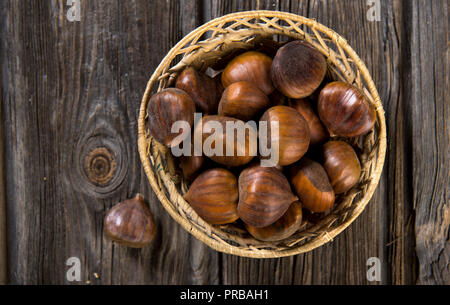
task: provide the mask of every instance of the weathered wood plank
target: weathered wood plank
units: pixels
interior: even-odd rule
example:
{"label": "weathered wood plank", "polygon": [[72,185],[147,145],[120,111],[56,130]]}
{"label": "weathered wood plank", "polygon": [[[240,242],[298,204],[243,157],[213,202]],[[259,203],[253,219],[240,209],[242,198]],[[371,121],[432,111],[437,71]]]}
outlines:
{"label": "weathered wood plank", "polygon": [[[414,254],[413,210],[411,205],[410,170],[410,143],[408,139],[410,113],[408,109],[409,105],[408,95],[403,84],[407,79],[404,72],[407,67],[407,54],[409,50],[407,46],[408,32],[404,25],[404,18],[407,18],[403,1],[395,1],[391,4],[385,3],[383,11],[387,18],[388,26],[383,36],[383,42],[381,48],[385,50],[386,66],[382,68],[393,72],[384,80],[385,86],[385,98],[388,102],[385,109],[388,128],[388,145],[387,158],[385,166],[387,194],[385,208],[386,212],[385,217],[386,239],[385,250],[389,265],[388,276],[390,284],[413,284],[416,277],[416,258]],[[391,43],[383,43],[387,38]]]}
{"label": "weathered wood plank", "polygon": [[450,221],[450,202],[449,198],[450,190],[450,145],[449,138],[450,134],[449,119],[449,70],[450,66],[448,42],[449,10],[448,1],[408,1],[410,14],[408,21],[411,37],[409,42],[411,50],[408,88],[410,93],[409,97],[411,105],[412,125],[411,139],[412,155],[412,186],[414,191],[412,200],[416,212],[415,227],[417,256],[420,264],[418,283],[425,284],[450,284],[450,239],[449,235]]}
{"label": "weathered wood plank", "polygon": [[[7,284],[8,271],[7,266],[8,266],[7,259],[7,244],[6,221],[6,211],[5,188],[5,177],[6,173],[4,163],[4,150],[3,127],[0,123],[0,285]],[[3,111],[0,106],[0,118],[2,118]],[[0,91],[0,97],[1,95],[1,89]]]}
{"label": "weathered wood plank", "polygon": [[[53,36],[43,40],[43,36],[51,26],[49,22],[51,11],[42,10],[42,14],[36,15],[32,13],[40,9],[43,2],[30,3],[8,2],[3,5],[6,10],[6,26],[2,35],[6,48],[3,58],[6,62],[2,63],[3,73],[3,99],[5,138],[6,170],[8,177],[6,182],[8,229],[8,252],[10,272],[10,282],[27,283],[37,282],[48,276],[53,276],[51,264],[64,269],[64,262],[51,249],[57,245],[48,241],[61,238],[61,221],[54,209],[58,205],[52,185],[45,182],[43,177],[54,177],[54,154],[49,153],[54,146],[54,141],[47,129],[54,118],[51,109],[55,102],[49,98],[55,93],[56,71],[49,61],[55,57]],[[44,221],[48,226],[43,226]]]}
{"label": "weathered wood plank", "polygon": [[[5,159],[4,154],[5,149],[4,128],[2,123],[0,123],[0,285],[5,285],[8,281],[7,243],[6,222],[6,214],[5,181],[6,175],[4,159]],[[3,123],[3,106],[4,102],[3,85],[3,69],[0,69],[0,119]],[[5,27],[5,14],[4,3],[0,3],[0,37],[3,37],[2,32]],[[5,57],[4,50],[4,43],[0,42],[0,61],[4,62],[1,58]]]}

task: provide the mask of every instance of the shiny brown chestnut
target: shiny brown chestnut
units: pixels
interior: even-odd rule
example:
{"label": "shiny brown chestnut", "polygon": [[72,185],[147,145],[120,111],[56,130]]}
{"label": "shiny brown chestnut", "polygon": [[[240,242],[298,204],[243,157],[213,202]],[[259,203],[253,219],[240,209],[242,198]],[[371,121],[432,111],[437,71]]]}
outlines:
{"label": "shiny brown chestnut", "polygon": [[[310,141],[310,134],[308,124],[301,114],[300,114],[293,108],[286,106],[275,106],[268,109],[261,118],[260,121],[266,121],[268,126],[267,143],[278,140],[279,149],[278,164],[284,166],[294,163],[304,155],[308,149]],[[278,137],[270,128],[272,122],[278,122]]]}
{"label": "shiny brown chestnut", "polygon": [[151,135],[159,142],[169,147],[174,147],[181,143],[188,135],[187,133],[183,139],[182,132],[174,133],[171,132],[172,124],[178,121],[187,121],[191,127],[194,121],[195,105],[191,97],[183,90],[176,88],[167,88],[153,95],[148,103],[147,108],[148,115],[147,124]]}
{"label": "shiny brown chestnut", "polygon": [[184,197],[190,204],[200,217],[210,224],[222,224],[231,223],[237,220],[238,216],[237,213],[238,191],[237,179],[230,171],[220,168],[214,168],[202,172],[194,181],[187,192]]}
{"label": "shiny brown chestnut", "polygon": [[245,224],[245,226],[250,234],[255,238],[259,240],[266,241],[278,241],[287,238],[296,232],[300,228],[302,221],[302,207],[300,201],[295,201],[290,205],[288,209],[282,217],[272,224],[266,227],[258,228]]}
{"label": "shiny brown chestnut", "polygon": [[319,118],[316,114],[314,110],[310,100],[305,98],[301,99],[289,99],[289,106],[297,110],[305,119],[307,121],[310,133],[310,145],[316,145],[325,141],[329,138],[329,133],[323,125]]}
{"label": "shiny brown chestnut", "polygon": [[156,228],[152,215],[148,207],[145,203],[142,195],[138,194],[134,197],[136,198],[126,200],[116,205],[108,211],[104,219],[104,230],[107,236],[118,243],[135,248],[140,248],[150,243],[155,236]]}
{"label": "shiny brown chestnut", "polygon": [[[209,116],[204,116],[196,125],[194,129],[194,142],[198,137],[202,142],[203,154],[217,163],[228,166],[240,166],[249,163],[257,153],[257,134],[255,129],[251,125],[246,125],[243,121],[229,117],[214,115]],[[235,136],[235,129],[242,131]],[[207,147],[211,147],[211,151],[204,151]],[[237,128],[227,129],[236,125]],[[220,150],[220,143],[223,144]],[[242,127],[246,126],[245,131]],[[232,132],[227,132],[228,129]]]}
{"label": "shiny brown chestnut", "polygon": [[200,111],[205,114],[217,114],[217,109],[221,94],[221,89],[217,85],[216,81],[207,75],[197,71],[193,67],[189,67],[184,69],[177,78],[175,83],[175,87],[185,91],[194,101],[197,111]]}
{"label": "shiny brown chestnut", "polygon": [[292,166],[290,170],[291,172],[291,182],[304,207],[305,208],[313,212],[324,212],[328,210],[333,206],[335,199],[335,195],[326,172],[320,164],[305,157]]}
{"label": "shiny brown chestnut", "polygon": [[270,101],[266,94],[259,89],[255,84],[244,81],[240,81],[231,84],[224,90],[218,108],[218,115],[236,118],[244,121],[248,121],[260,116],[264,110],[270,106]]}
{"label": "shiny brown chestnut", "polygon": [[274,86],[287,97],[292,98],[302,98],[310,95],[318,88],[325,76],[327,67],[325,58],[315,47],[305,41],[295,40],[286,44],[278,50],[273,60],[271,71],[271,76]]}
{"label": "shiny brown chestnut", "polygon": [[268,96],[274,89],[270,75],[272,63],[272,59],[268,56],[262,53],[254,51],[248,51],[232,59],[225,68],[222,74],[222,82],[224,89],[234,82],[243,81],[247,81],[255,84]]}
{"label": "shiny brown chestnut", "polygon": [[338,194],[344,193],[354,186],[358,182],[361,171],[361,166],[358,158],[353,148],[348,143],[341,141],[329,141],[322,146],[322,154],[323,166],[327,173],[335,193]]}
{"label": "shiny brown chestnut", "polygon": [[266,227],[272,224],[280,218],[286,211],[289,208],[290,204],[298,199],[292,192],[288,181],[281,171],[274,167],[263,167],[255,164],[241,171],[238,182],[239,186],[239,193],[238,214],[242,221],[249,225],[257,228]]}
{"label": "shiny brown chestnut", "polygon": [[183,176],[186,180],[190,181],[194,180],[196,176],[197,176],[204,165],[206,160],[205,159],[205,158],[202,154],[198,156],[194,153],[194,149],[192,144],[191,146],[191,153],[189,156],[185,155],[180,156],[180,165],[183,175]]}
{"label": "shiny brown chestnut", "polygon": [[356,137],[367,133],[373,128],[376,118],[376,112],[360,89],[346,83],[338,81],[327,84],[322,90],[319,95],[318,106],[319,117],[333,137],[335,135],[345,137]]}

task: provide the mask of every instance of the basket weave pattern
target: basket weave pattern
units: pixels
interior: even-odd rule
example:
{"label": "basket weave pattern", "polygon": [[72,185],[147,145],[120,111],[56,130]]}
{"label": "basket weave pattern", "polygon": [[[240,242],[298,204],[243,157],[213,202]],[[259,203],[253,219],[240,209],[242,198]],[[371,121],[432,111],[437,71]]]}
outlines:
{"label": "basket weave pattern", "polygon": [[[309,251],[330,241],[347,227],[364,209],[371,197],[379,181],[384,161],[386,146],[386,131],[384,113],[378,93],[367,69],[358,56],[342,37],[328,28],[313,20],[293,14],[273,11],[251,11],[231,14],[213,20],[194,30],[173,47],[159,65],[149,81],[144,94],[139,114],[138,141],[140,157],[147,177],[155,193],[163,206],[178,223],[197,238],[215,250],[244,257],[269,258],[287,256]],[[333,210],[316,222],[305,224],[301,230],[292,236],[280,242],[261,242],[246,234],[244,230],[232,225],[214,226],[203,221],[182,197],[188,187],[176,173],[176,166],[169,150],[149,136],[146,126],[147,115],[146,108],[152,93],[173,85],[176,76],[188,65],[203,71],[225,55],[236,49],[252,49],[263,40],[268,38],[272,39],[274,35],[307,41],[317,48],[327,59],[328,71],[334,79],[341,80],[354,85],[363,90],[376,110],[377,120],[374,129],[368,134],[355,139],[346,139],[356,150],[361,163],[362,171],[358,184],[345,194],[337,198]]]}

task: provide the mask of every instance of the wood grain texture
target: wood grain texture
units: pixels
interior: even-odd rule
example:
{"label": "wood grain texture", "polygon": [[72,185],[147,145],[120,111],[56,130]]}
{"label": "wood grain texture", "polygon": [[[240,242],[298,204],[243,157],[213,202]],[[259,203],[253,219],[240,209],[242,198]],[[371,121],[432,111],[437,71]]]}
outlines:
{"label": "wood grain texture", "polygon": [[[8,283],[7,258],[7,244],[6,221],[6,208],[5,181],[6,175],[4,159],[5,160],[4,154],[5,150],[4,143],[4,130],[3,124],[0,123],[0,285],[4,285]],[[0,3],[0,28],[3,28],[5,25],[4,10]],[[0,85],[0,101],[2,106],[4,104],[3,97],[3,87],[4,86]],[[0,59],[5,54],[1,51],[5,48],[2,42],[0,45]],[[3,107],[0,107],[0,118],[3,122]],[[3,78],[3,69],[0,69],[0,80],[4,79]]]}
{"label": "wood grain texture", "polygon": [[448,42],[448,1],[411,1],[407,10],[410,14],[408,19],[411,31],[411,38],[409,42],[411,50],[410,59],[410,74],[411,78],[409,83],[412,121],[412,178],[413,196],[412,200],[416,214],[415,221],[416,250],[420,266],[419,270],[418,283],[425,284],[450,284],[450,238],[449,234],[450,220],[450,180],[449,171],[450,157],[449,96],[449,72],[450,66]]}
{"label": "wood grain texture", "polygon": [[394,284],[413,284],[416,277],[416,258],[414,252],[413,217],[412,207],[410,203],[411,193],[409,178],[411,174],[410,169],[410,125],[409,102],[407,98],[408,93],[404,90],[403,83],[408,80],[404,71],[408,70],[407,54],[408,50],[405,43],[408,38],[408,31],[404,23],[405,14],[404,1],[394,1],[391,5],[387,5],[382,9],[387,12],[386,19],[389,27],[384,31],[383,48],[386,60],[384,69],[391,72],[384,80],[383,93],[381,97],[385,102],[386,119],[388,123],[388,146],[387,159],[385,166],[387,194],[386,211],[386,252],[389,262],[389,281]]}
{"label": "wood grain texture", "polygon": [[[7,259],[7,244],[6,221],[6,211],[5,188],[5,175],[6,173],[4,165],[4,150],[3,127],[0,123],[0,285],[7,284],[8,280],[8,273],[7,268],[8,264]],[[2,110],[0,107],[0,119],[2,116]]]}
{"label": "wood grain texture", "polygon": [[[76,256],[81,262],[81,284],[420,284],[450,283],[449,206],[449,171],[448,80],[449,58],[447,42],[448,30],[448,4],[446,0],[426,1],[381,1],[381,21],[369,22],[366,17],[369,7],[366,2],[349,0],[257,1],[172,0],[162,1],[81,1],[81,22],[69,22],[66,17],[68,7],[64,1],[8,1],[0,1],[1,118],[0,139],[4,142],[8,282],[15,284],[75,284],[66,279],[66,259]],[[137,149],[137,115],[142,95],[149,77],[170,48],[191,30],[209,20],[227,13],[254,9],[265,9],[287,11],[315,19],[342,35],[362,58],[372,75],[385,108],[388,131],[388,148],[383,175],[371,201],[356,221],[332,242],[306,254],[277,259],[248,259],[215,252],[194,238],[177,224],[162,207],[151,190],[141,167]],[[153,243],[142,249],[129,249],[112,243],[103,233],[103,218],[108,208],[138,192],[144,195],[157,223],[157,234]],[[381,262],[381,282],[368,282],[366,260],[377,256]]]}

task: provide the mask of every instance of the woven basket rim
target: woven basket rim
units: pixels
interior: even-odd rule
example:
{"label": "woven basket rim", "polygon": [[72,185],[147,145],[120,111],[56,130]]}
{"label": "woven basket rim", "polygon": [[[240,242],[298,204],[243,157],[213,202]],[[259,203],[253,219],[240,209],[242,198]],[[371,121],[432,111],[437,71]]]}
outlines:
{"label": "woven basket rim", "polygon": [[[233,13],[212,20],[193,30],[175,45],[167,54],[155,70],[147,84],[140,106],[138,122],[138,149],[143,168],[155,194],[165,209],[185,230],[210,247],[218,251],[239,256],[257,258],[272,258],[290,256],[310,251],[330,241],[348,227],[362,212],[371,198],[379,182],[384,163],[386,150],[386,129],[384,112],[380,97],[368,70],[354,50],[348,45],[347,41],[334,31],[312,19],[286,12],[262,10]],[[336,227],[326,232],[322,236],[315,238],[303,245],[281,250],[267,250],[261,249],[255,251],[221,243],[192,225],[189,220],[183,217],[171,206],[170,201],[159,187],[154,173],[151,167],[147,149],[146,124],[146,107],[153,87],[156,83],[162,71],[173,59],[183,46],[199,34],[206,32],[209,28],[244,18],[263,18],[270,18],[289,19],[304,24],[310,28],[318,30],[327,35],[351,58],[365,80],[369,91],[373,98],[372,102],[376,109],[379,126],[378,137],[378,151],[375,167],[371,173],[371,181],[363,197],[359,199],[352,215]]]}

